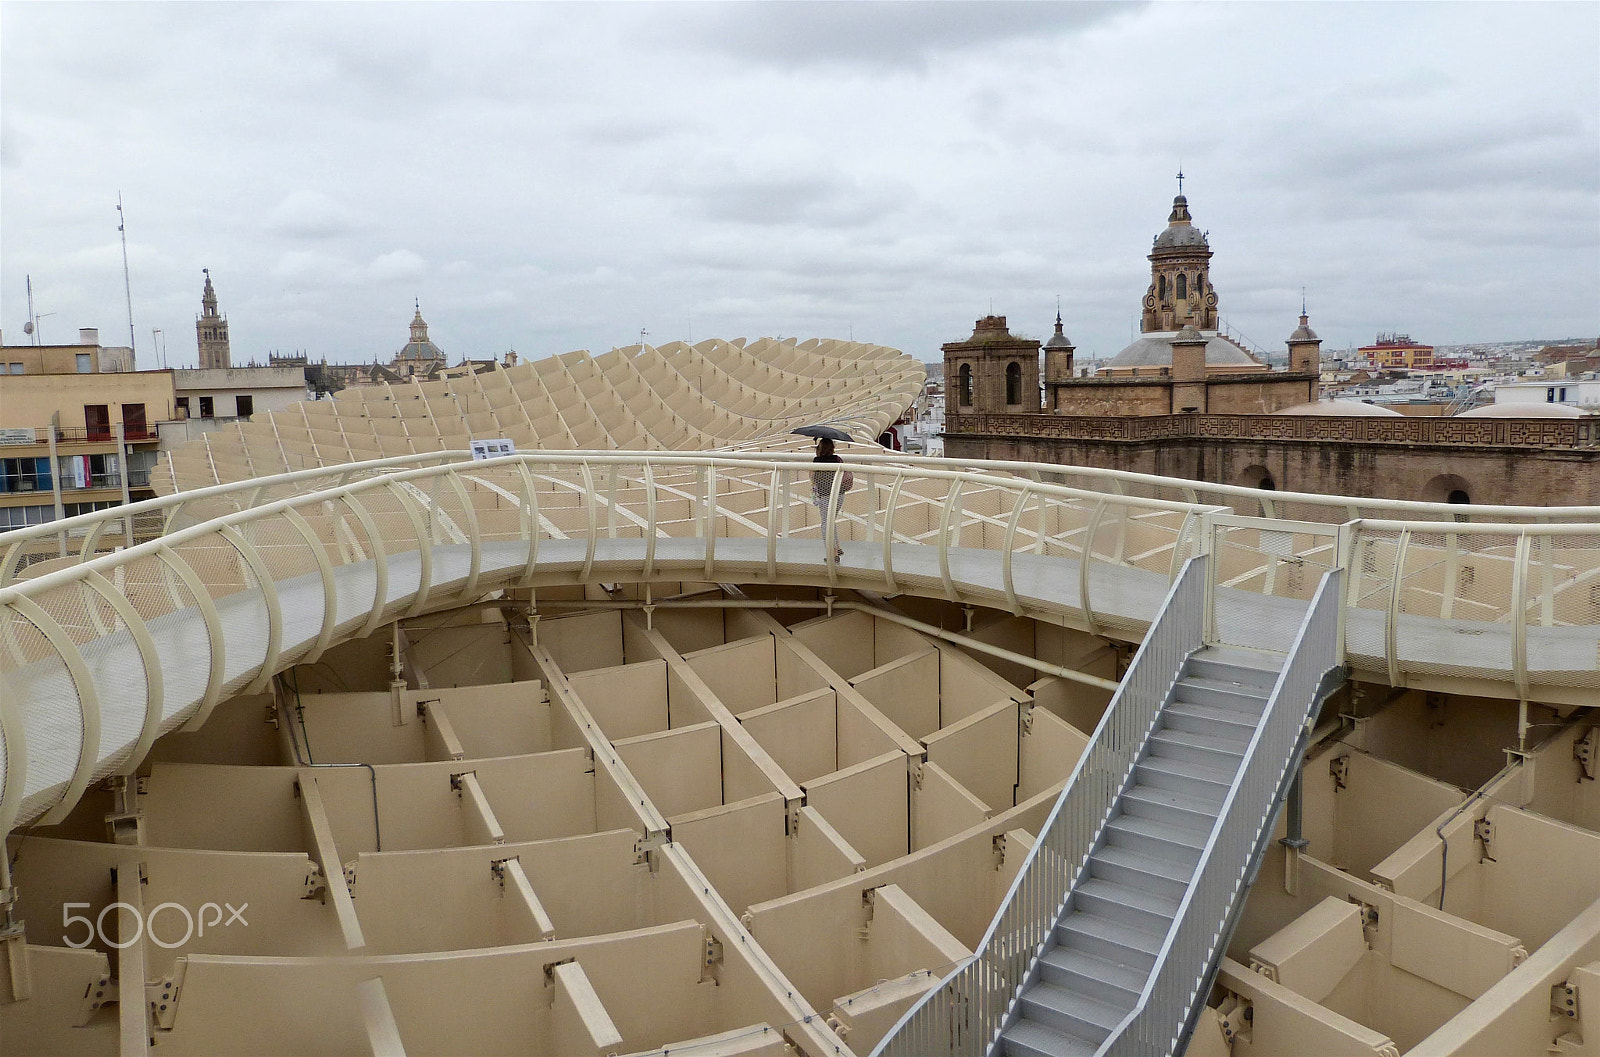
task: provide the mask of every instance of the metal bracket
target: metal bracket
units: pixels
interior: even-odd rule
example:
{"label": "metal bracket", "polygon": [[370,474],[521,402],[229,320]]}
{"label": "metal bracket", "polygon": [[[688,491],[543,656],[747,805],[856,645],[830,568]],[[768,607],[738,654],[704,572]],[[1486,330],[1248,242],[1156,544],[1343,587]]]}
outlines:
{"label": "metal bracket", "polygon": [[1494,828],[1493,823],[1485,817],[1474,820],[1473,835],[1475,839],[1482,842],[1483,846],[1482,860],[1498,862],[1488,853],[1494,837]]}
{"label": "metal bracket", "polygon": [[995,869],[998,870],[1004,867],[1006,856],[1006,837],[1004,833],[992,835],[991,840],[995,863]]}
{"label": "metal bracket", "polygon": [[505,863],[513,861],[520,861],[520,855],[506,857],[492,860],[490,864],[491,875],[503,890],[506,882],[506,870]]}
{"label": "metal bracket", "polygon": [[1224,1037],[1230,1049],[1236,1038],[1248,1038],[1248,1031],[1253,1021],[1253,1007],[1247,1000],[1237,995],[1229,994],[1217,1008],[1218,1022]]}
{"label": "metal bracket", "polygon": [[1349,770],[1349,755],[1341,755],[1331,760],[1329,766],[1330,775],[1334,778],[1336,790],[1346,788]]}
{"label": "metal bracket", "polygon": [[118,981],[104,973],[87,987],[80,1004],[78,1020],[74,1026],[85,1027],[103,1004],[119,1002],[119,990]]}
{"label": "metal bracket", "polygon": [[1032,733],[1034,722],[1034,711],[1038,706],[1034,704],[1029,704],[1020,708],[1018,713],[1019,719],[1019,735],[1025,737]]}
{"label": "metal bracket", "polygon": [[651,873],[657,873],[660,865],[660,848],[670,840],[669,832],[661,831],[653,831],[647,833],[634,843],[634,864],[648,864]]}
{"label": "metal bracket", "polygon": [[325,906],[327,902],[327,882],[320,864],[313,863],[313,867],[307,874],[304,882],[305,892],[301,898],[305,900],[317,899]]}
{"label": "metal bracket", "polygon": [[561,959],[544,964],[542,968],[546,987],[553,986],[554,980],[554,970],[557,966],[576,962],[576,956]]}
{"label": "metal bracket", "polygon": [[924,766],[921,762],[911,765],[911,775],[912,785],[914,789],[919,790],[923,789],[924,773]]}
{"label": "metal bracket", "polygon": [[149,1004],[151,1021],[156,1030],[170,1031],[176,1018],[177,1000],[180,990],[180,984],[176,974],[170,974],[157,983],[147,984],[145,988],[146,998]]}
{"label": "metal bracket", "polygon": [[1376,929],[1380,919],[1379,908],[1375,905],[1367,903],[1353,896],[1347,896],[1348,901],[1361,908],[1361,918],[1363,930],[1369,930]]}
{"label": "metal bracket", "polygon": [[343,864],[342,869],[343,879],[353,900],[355,895],[356,881],[356,872],[358,860],[352,860]]}
{"label": "metal bracket", "polygon": [[723,963],[723,944],[710,931],[709,927],[702,926],[703,934],[703,956],[700,982],[717,981],[717,967]]}
{"label": "metal bracket", "polygon": [[1578,1019],[1580,1015],[1578,987],[1569,981],[1552,985],[1551,990],[1550,1008],[1554,1012],[1573,1019]]}
{"label": "metal bracket", "polygon": [[1591,727],[1584,737],[1575,741],[1573,748],[1573,759],[1580,764],[1581,772],[1578,780],[1597,780],[1597,771],[1600,771],[1600,727]]}
{"label": "metal bracket", "polygon": [[862,905],[865,912],[865,921],[857,930],[857,935],[859,939],[864,941],[870,939],[870,928],[875,912],[876,888],[862,890]]}

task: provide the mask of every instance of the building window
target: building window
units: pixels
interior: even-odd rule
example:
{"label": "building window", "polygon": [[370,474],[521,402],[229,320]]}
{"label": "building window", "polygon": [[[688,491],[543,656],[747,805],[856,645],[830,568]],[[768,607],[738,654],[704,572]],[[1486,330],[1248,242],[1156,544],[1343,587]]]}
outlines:
{"label": "building window", "polygon": [[87,440],[108,440],[112,437],[108,405],[84,405]]}
{"label": "building window", "polygon": [[1187,295],[1187,280],[1185,275],[1181,273],[1176,277],[1176,299],[1181,300],[1186,299]]}
{"label": "building window", "polygon": [[1450,504],[1471,504],[1469,493],[1462,489],[1454,489],[1449,492],[1446,501]]}
{"label": "building window", "polygon": [[8,373],[12,375],[21,375],[25,373],[24,364],[20,362],[10,362],[8,365]]}
{"label": "building window", "polygon": [[970,364],[961,364],[958,374],[959,392],[959,401],[961,405],[968,406],[972,405],[972,372]]}
{"label": "building window", "polygon": [[76,373],[92,373],[92,361],[91,354],[87,353],[77,353],[75,357],[76,367]]}
{"label": "building window", "polygon": [[1158,277],[1158,298],[1163,301],[1167,298],[1167,284],[1166,277],[1164,274]]}
{"label": "building window", "polygon": [[1011,362],[1006,369],[1006,404],[1014,405],[1022,403],[1021,392],[1022,388],[1021,367],[1017,362]]}
{"label": "building window", "polygon": [[249,418],[253,413],[253,395],[243,394],[236,396],[236,412],[238,417],[243,418]]}
{"label": "building window", "polygon": [[185,396],[176,397],[176,410],[178,418],[183,419],[187,419],[189,415],[189,398]]}
{"label": "building window", "polygon": [[214,402],[212,397],[208,396],[201,396],[199,400],[200,418],[214,418]]}

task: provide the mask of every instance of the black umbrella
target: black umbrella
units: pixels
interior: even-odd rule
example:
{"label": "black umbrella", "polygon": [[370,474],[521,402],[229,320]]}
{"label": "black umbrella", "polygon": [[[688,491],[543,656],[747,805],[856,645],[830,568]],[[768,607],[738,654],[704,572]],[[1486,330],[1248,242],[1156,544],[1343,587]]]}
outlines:
{"label": "black umbrella", "polygon": [[849,442],[853,439],[845,432],[833,426],[819,424],[804,426],[791,430],[791,433],[814,438],[824,438],[839,442]]}

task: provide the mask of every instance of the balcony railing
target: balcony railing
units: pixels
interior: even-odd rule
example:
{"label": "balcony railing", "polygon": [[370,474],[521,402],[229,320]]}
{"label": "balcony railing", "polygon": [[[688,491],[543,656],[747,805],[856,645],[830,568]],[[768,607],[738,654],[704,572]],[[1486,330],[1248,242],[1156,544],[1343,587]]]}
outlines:
{"label": "balcony railing", "polygon": [[[59,442],[108,443],[116,440],[114,429],[91,429],[87,427],[63,426],[54,428],[54,439]],[[52,429],[45,427],[0,429],[0,446],[16,446],[48,443]],[[150,425],[134,427],[124,427],[124,440],[128,442],[154,441],[160,439],[157,430]]]}

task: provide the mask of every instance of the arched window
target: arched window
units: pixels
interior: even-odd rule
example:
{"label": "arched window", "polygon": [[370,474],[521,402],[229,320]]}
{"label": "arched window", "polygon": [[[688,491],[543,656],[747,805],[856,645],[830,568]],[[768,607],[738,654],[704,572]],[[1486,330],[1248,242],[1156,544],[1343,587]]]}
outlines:
{"label": "arched window", "polygon": [[1167,294],[1167,285],[1166,276],[1163,274],[1158,277],[1158,299],[1165,301]]}
{"label": "arched window", "polygon": [[1470,497],[1468,492],[1462,489],[1454,489],[1449,492],[1446,501],[1450,504],[1470,504]]}
{"label": "arched window", "polygon": [[1015,405],[1021,403],[1022,375],[1020,364],[1012,362],[1006,367],[1006,404]]}
{"label": "arched window", "polygon": [[961,405],[968,406],[972,405],[972,372],[971,365],[965,363],[960,366],[958,374],[959,384],[959,401]]}
{"label": "arched window", "polygon": [[1186,276],[1181,272],[1176,279],[1176,298],[1183,301],[1187,296],[1187,283]]}

